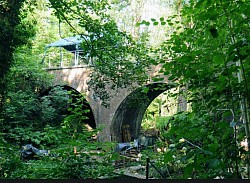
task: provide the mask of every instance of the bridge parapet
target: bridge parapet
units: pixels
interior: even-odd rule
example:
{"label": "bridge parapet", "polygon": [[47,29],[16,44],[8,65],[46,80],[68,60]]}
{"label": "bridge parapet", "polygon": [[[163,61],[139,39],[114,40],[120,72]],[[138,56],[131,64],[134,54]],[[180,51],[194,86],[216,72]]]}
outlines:
{"label": "bridge parapet", "polygon": [[60,49],[59,51],[55,50],[49,51],[45,53],[42,63],[44,68],[47,69],[55,69],[71,67],[82,67],[91,66],[93,63],[94,62],[94,58],[87,56],[83,56],[83,51],[81,50],[66,51],[61,48]]}
{"label": "bridge parapet", "polygon": [[78,36],[63,38],[46,46],[42,63],[44,66],[44,68],[59,68],[75,66],[79,66],[90,65],[92,64],[94,59],[85,51],[87,50],[84,51],[81,46],[83,39],[80,35],[76,35]]}

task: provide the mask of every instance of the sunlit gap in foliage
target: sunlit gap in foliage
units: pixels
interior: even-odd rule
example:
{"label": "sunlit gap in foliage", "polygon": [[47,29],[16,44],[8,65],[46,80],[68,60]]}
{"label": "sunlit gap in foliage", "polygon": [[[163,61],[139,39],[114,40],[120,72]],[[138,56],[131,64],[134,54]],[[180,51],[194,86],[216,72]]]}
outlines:
{"label": "sunlit gap in foliage", "polygon": [[191,111],[191,105],[187,104],[186,100],[182,100],[179,98],[182,98],[176,94],[178,94],[178,90],[177,88],[173,88],[164,92],[157,97],[152,102],[148,107],[144,115],[141,126],[143,131],[145,131],[149,129],[158,129],[165,125],[177,112],[184,111],[184,110],[179,108],[184,108],[181,106],[185,106],[187,107],[183,107],[188,111]]}

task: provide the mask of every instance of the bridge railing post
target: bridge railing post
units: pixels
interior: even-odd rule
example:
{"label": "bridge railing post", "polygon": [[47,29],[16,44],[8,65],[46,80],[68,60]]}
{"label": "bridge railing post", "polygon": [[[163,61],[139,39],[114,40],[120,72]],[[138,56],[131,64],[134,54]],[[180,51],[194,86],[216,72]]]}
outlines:
{"label": "bridge railing post", "polygon": [[63,56],[62,47],[60,47],[60,67],[63,67]]}
{"label": "bridge railing post", "polygon": [[74,62],[74,66],[78,66],[79,60],[79,52],[80,51],[77,50],[73,51],[73,54],[75,55]]}

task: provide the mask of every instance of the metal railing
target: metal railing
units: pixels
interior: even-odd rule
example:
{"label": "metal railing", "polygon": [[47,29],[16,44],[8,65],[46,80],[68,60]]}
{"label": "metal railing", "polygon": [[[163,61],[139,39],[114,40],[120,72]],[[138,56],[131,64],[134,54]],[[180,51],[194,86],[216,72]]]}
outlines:
{"label": "metal railing", "polygon": [[93,63],[93,58],[89,56],[84,56],[82,50],[68,51],[63,51],[61,48],[60,52],[48,52],[44,55],[42,63],[44,68],[62,68],[66,67],[83,66],[91,66]]}

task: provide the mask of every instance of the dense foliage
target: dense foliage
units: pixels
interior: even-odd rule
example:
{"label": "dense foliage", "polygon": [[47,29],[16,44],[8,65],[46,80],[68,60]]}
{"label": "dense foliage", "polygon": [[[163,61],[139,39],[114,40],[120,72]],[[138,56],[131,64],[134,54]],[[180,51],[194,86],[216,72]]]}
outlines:
{"label": "dense foliage", "polygon": [[72,26],[74,33],[82,36],[84,40],[82,46],[85,52],[84,54],[95,58],[93,65],[94,72],[90,74],[91,79],[89,83],[89,87],[94,89],[96,97],[99,97],[106,105],[105,101],[110,97],[106,90],[107,87],[113,89],[126,87],[134,82],[138,82],[139,83],[144,82],[147,77],[145,73],[145,67],[148,66],[148,61],[145,59],[146,55],[146,50],[144,49],[144,45],[140,44],[141,45],[136,44],[131,37],[124,32],[120,31],[112,18],[108,15],[107,10],[111,8],[107,0],[99,1],[83,1],[79,4],[78,1],[55,1],[51,1],[51,6],[55,11],[55,15],[63,22],[67,22],[70,26],[74,20],[78,20],[78,29]]}
{"label": "dense foliage", "polygon": [[29,40],[34,34],[34,30],[32,24],[35,22],[31,21],[27,21],[26,17],[29,10],[24,8],[24,4],[25,0],[17,1],[11,1],[5,0],[0,3],[0,24],[1,28],[0,33],[0,38],[2,43],[0,46],[0,101],[0,105],[3,101],[2,98],[4,98],[5,88],[5,76],[8,72],[13,62],[13,54],[16,48],[21,45],[27,44]]}
{"label": "dense foliage", "polygon": [[240,142],[246,138],[249,139],[249,57],[247,53],[249,49],[249,15],[247,10],[250,5],[248,1],[211,1],[202,0],[198,1],[190,1],[184,4],[180,15],[181,19],[174,16],[166,21],[170,25],[174,25],[178,27],[170,38],[164,42],[157,52],[161,56],[155,62],[163,64],[161,71],[165,75],[169,75],[169,80],[178,82],[182,89],[180,94],[185,96],[187,100],[192,106],[192,110],[188,113],[178,114],[171,123],[171,129],[166,135],[176,143],[182,138],[189,140],[201,148],[187,147],[186,155],[179,160],[184,162],[192,160],[184,170],[184,177],[188,178],[192,172],[192,178],[213,178],[219,175],[227,178],[240,177],[240,166],[249,166],[249,153],[240,146]]}
{"label": "dense foliage", "polygon": [[[113,89],[130,87],[134,83],[142,85],[148,81],[147,71],[154,66],[161,67],[158,76],[152,80],[160,83],[163,79],[159,76],[168,77],[170,81],[176,83],[178,93],[168,94],[177,100],[186,101],[190,107],[189,111],[177,110],[177,114],[166,117],[160,115],[161,105],[165,105],[164,101],[158,100],[147,111],[143,128],[147,128],[152,125],[160,130],[160,138],[157,143],[159,153],[143,151],[143,155],[140,163],[145,164],[146,157],[153,159],[162,172],[170,178],[215,178],[219,176],[225,178],[242,178],[242,170],[245,166],[248,171],[246,177],[250,178],[249,145],[250,138],[249,111],[250,98],[249,89],[249,43],[250,39],[249,34],[250,2],[246,0],[203,0],[175,1],[176,15],[157,19],[153,17],[149,20],[142,20],[142,16],[136,11],[132,36],[119,27],[112,17],[112,8],[114,4],[122,9],[131,5],[132,1],[119,2],[104,0],[88,0],[79,2],[75,0],[50,0],[45,3],[41,0],[35,1],[4,1],[0,3],[0,36],[1,40],[0,49],[0,123],[1,127],[0,152],[0,178],[88,178],[113,177],[113,160],[117,159],[116,154],[112,155],[114,144],[103,145],[93,140],[93,136],[97,131],[89,131],[84,127],[85,112],[82,107],[84,97],[80,97],[73,105],[69,94],[59,87],[51,90],[48,96],[39,97],[40,92],[50,86],[51,77],[38,67],[37,57],[29,53],[40,53],[50,36],[54,38],[55,29],[50,25],[51,31],[43,31],[42,21],[38,20],[39,11],[53,10],[53,16],[47,19],[52,22],[56,21],[56,16],[60,23],[58,32],[61,37],[63,29],[67,35],[80,35],[84,40],[82,46],[86,55],[94,58],[89,86],[95,91],[95,96],[106,102],[110,96],[107,92],[107,87]],[[51,149],[50,156],[26,162],[21,161],[19,150],[25,143],[31,143],[40,149]],[[147,41],[149,33],[141,31],[142,26],[152,26],[165,30],[166,36],[162,37],[162,44],[151,47]],[[245,148],[240,145],[243,139],[249,143]],[[136,8],[143,6],[142,1],[137,1]],[[33,40],[35,32],[42,37]],[[69,28],[61,28],[62,24],[67,24]]]}
{"label": "dense foliage", "polygon": [[[1,113],[3,127],[1,132],[0,151],[1,178],[50,179],[60,179],[81,178],[85,179],[90,178],[110,178],[118,176],[113,172],[114,168],[113,164],[116,157],[117,156],[113,149],[114,143],[104,143],[96,142],[95,138],[96,134],[99,129],[95,130],[86,128],[84,121],[88,111],[82,109],[83,101],[86,97],[75,98],[72,92],[66,92],[60,87],[56,87],[50,91],[49,94],[39,98],[33,94],[27,89],[26,92],[20,90],[15,93],[9,92],[10,97],[4,107],[5,110]],[[40,149],[49,149],[48,155],[40,157],[36,156],[29,159],[21,158],[20,153],[21,147],[26,144],[30,144]],[[67,114],[67,117],[63,118],[62,114]],[[69,105],[68,112],[65,110]]]}

